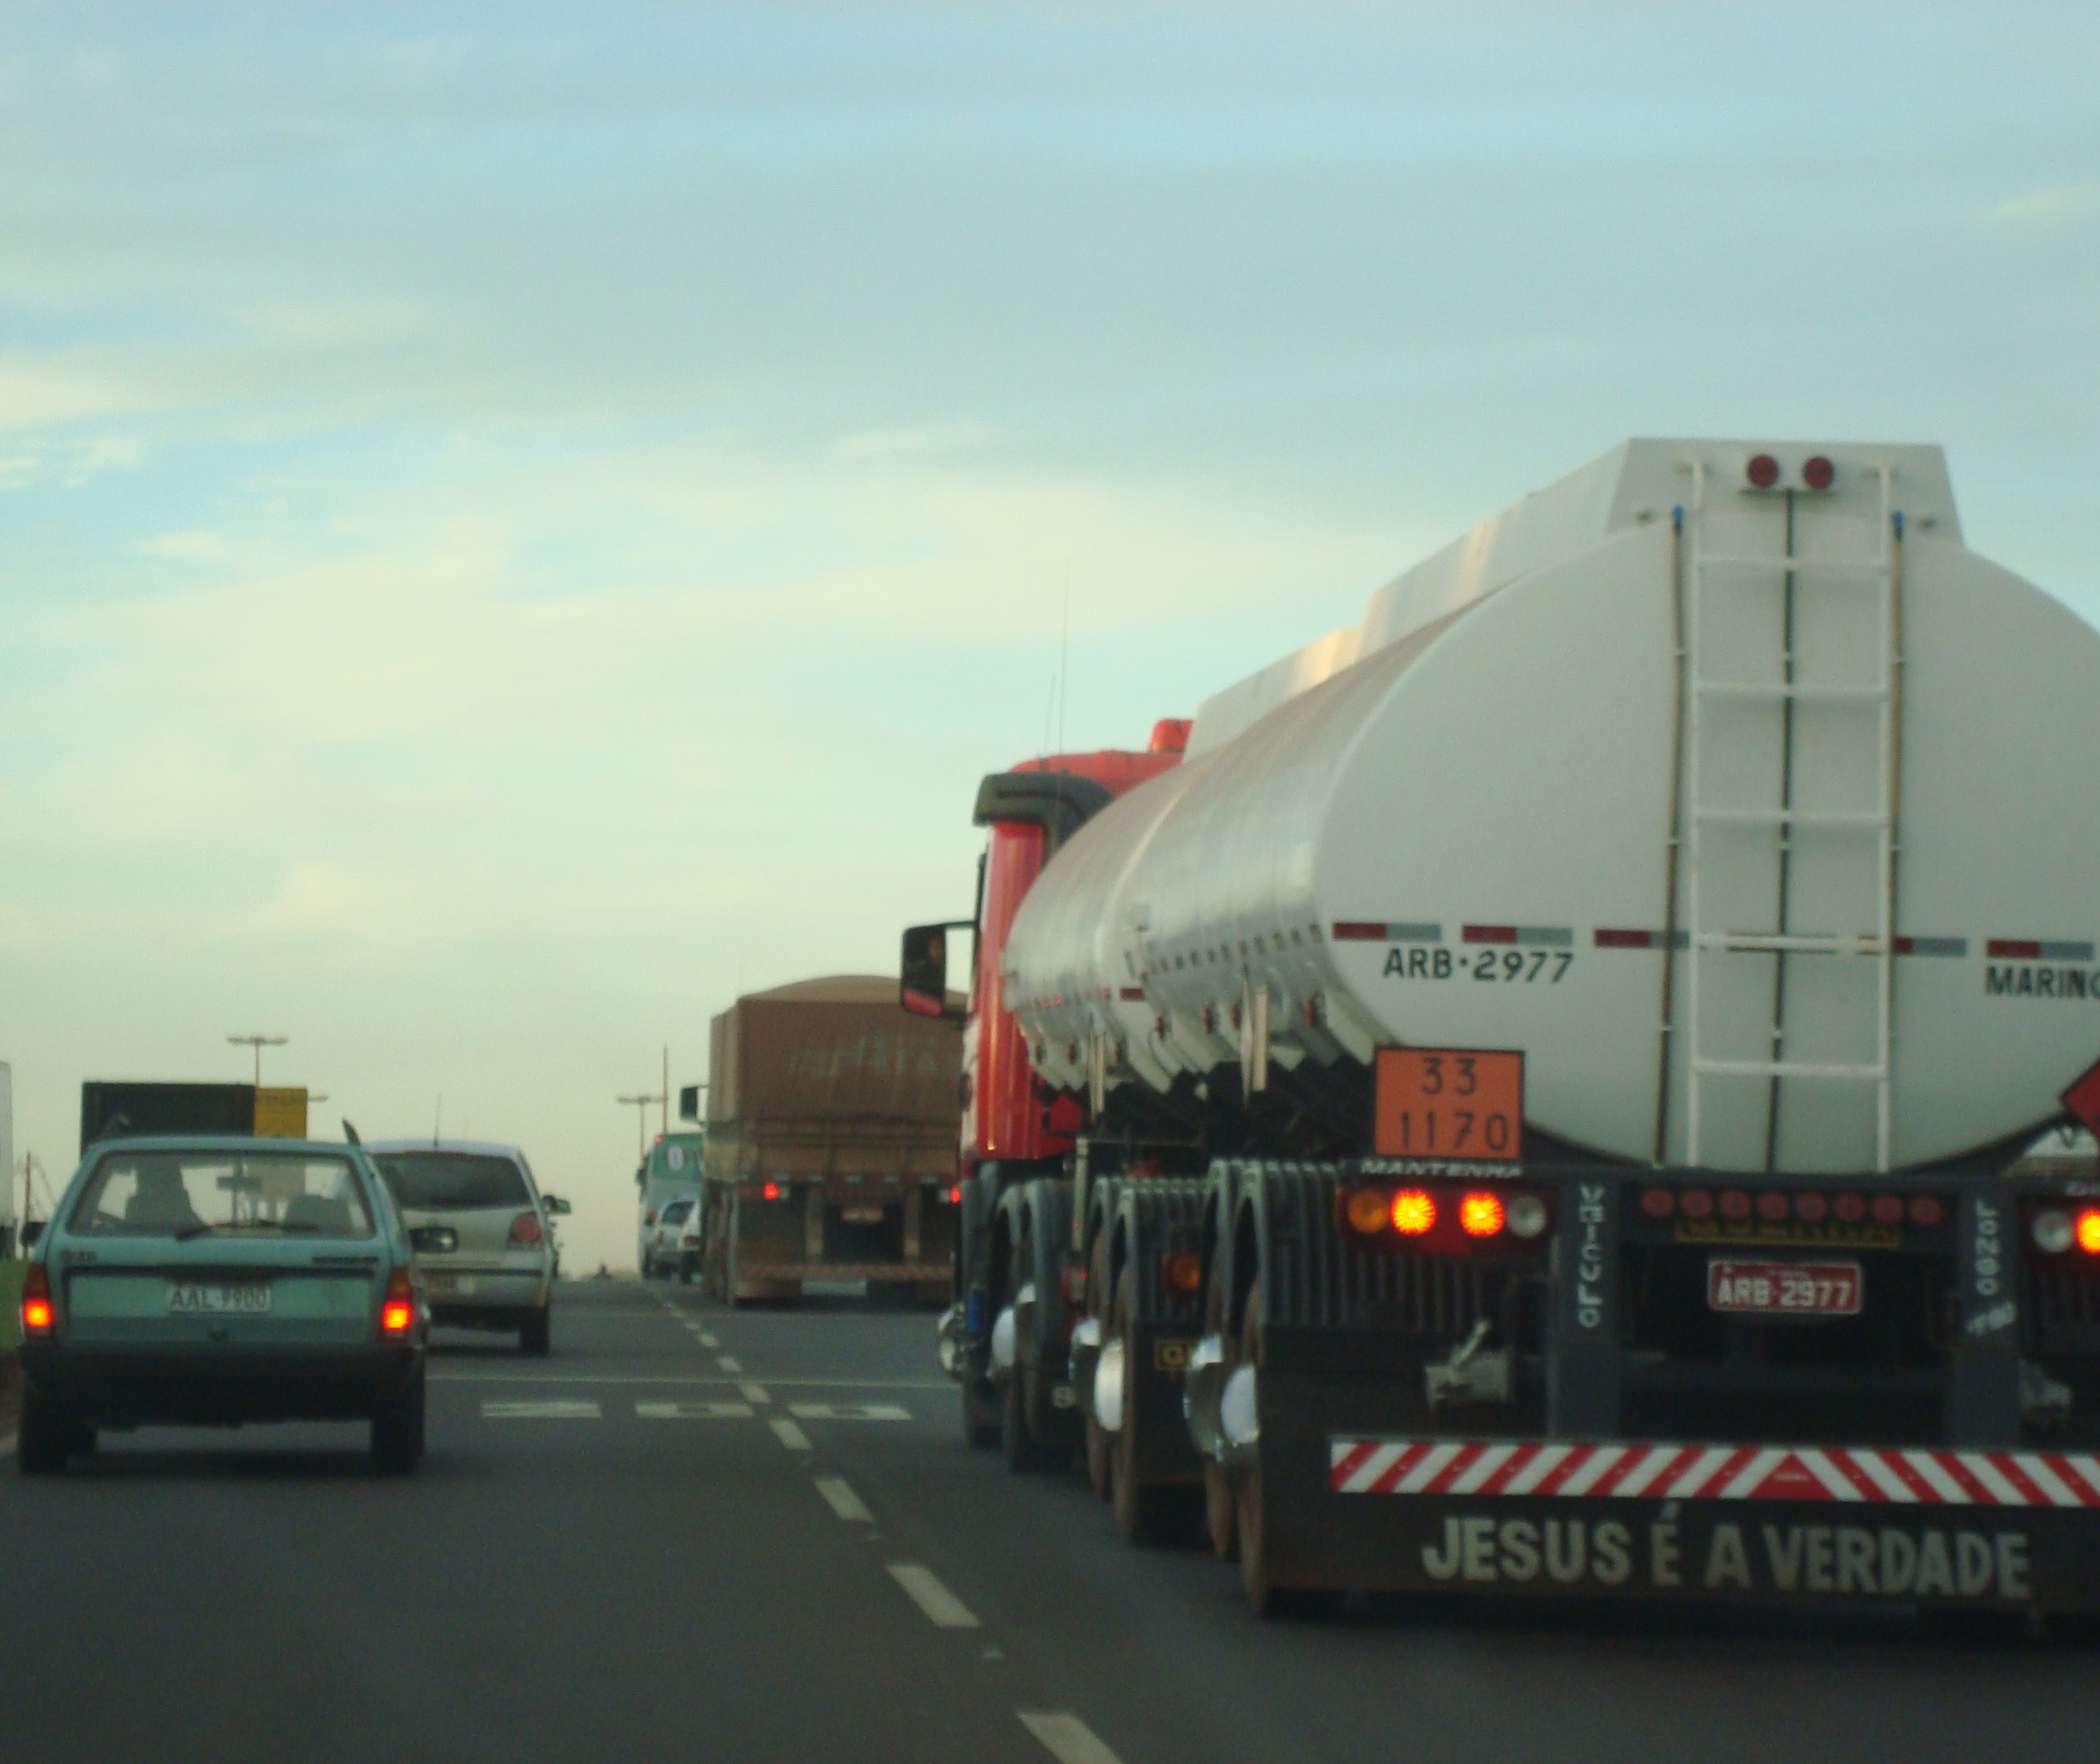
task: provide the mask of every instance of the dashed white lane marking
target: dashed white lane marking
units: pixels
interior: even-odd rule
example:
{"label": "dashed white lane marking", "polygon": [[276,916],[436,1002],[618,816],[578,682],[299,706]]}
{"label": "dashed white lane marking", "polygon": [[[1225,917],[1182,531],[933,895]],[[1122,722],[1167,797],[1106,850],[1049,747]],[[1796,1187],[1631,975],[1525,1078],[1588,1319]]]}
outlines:
{"label": "dashed white lane marking", "polygon": [[909,1411],[898,1406],[883,1404],[858,1405],[839,1405],[810,1403],[790,1403],[790,1413],[799,1419],[827,1421],[902,1422],[911,1420]]}
{"label": "dashed white lane marking", "polygon": [[[540,1385],[642,1386],[655,1385],[687,1386],[736,1383],[719,1375],[666,1374],[482,1372],[447,1369],[440,1370],[434,1366],[427,1376],[433,1383],[482,1383]],[[767,1379],[770,1386],[832,1390],[953,1391],[949,1381],[932,1379],[867,1379],[797,1377]]]}
{"label": "dashed white lane marking", "polygon": [[732,1357],[718,1356],[716,1364],[722,1372],[734,1376],[741,1375],[743,1369],[741,1361]]}
{"label": "dashed white lane marking", "polygon": [[689,1403],[663,1402],[637,1402],[634,1411],[640,1418],[654,1420],[692,1420],[752,1417],[756,1412],[751,1405],[740,1402],[709,1402]]}
{"label": "dashed white lane marking", "polygon": [[721,1343],[717,1338],[704,1329],[700,1329],[699,1334],[700,1344],[711,1350],[720,1348]]}
{"label": "dashed white lane marking", "polygon": [[741,1393],[746,1401],[757,1406],[767,1406],[771,1399],[763,1386],[754,1383],[746,1383],[740,1387]]}
{"label": "dashed white lane marking", "polygon": [[893,1563],[887,1564],[888,1572],[929,1620],[938,1627],[952,1629],[975,1629],[980,1627],[979,1621],[923,1563]]}
{"label": "dashed white lane marking", "polygon": [[844,1479],[832,1477],[816,1478],[815,1486],[819,1494],[839,1518],[849,1523],[871,1524],[873,1516],[857,1494]]}
{"label": "dashed white lane marking", "polygon": [[1016,1710],[1023,1726],[1062,1764],[1121,1764],[1117,1757],[1077,1716],[1063,1711],[1034,1711]]}
{"label": "dashed white lane marking", "polygon": [[783,1446],[792,1451],[810,1451],[813,1448],[807,1436],[794,1421],[783,1418],[774,1418],[769,1424]]}
{"label": "dashed white lane marking", "polygon": [[556,1400],[505,1400],[485,1399],[480,1406],[484,1419],[595,1420],[601,1418],[600,1405],[594,1401]]}

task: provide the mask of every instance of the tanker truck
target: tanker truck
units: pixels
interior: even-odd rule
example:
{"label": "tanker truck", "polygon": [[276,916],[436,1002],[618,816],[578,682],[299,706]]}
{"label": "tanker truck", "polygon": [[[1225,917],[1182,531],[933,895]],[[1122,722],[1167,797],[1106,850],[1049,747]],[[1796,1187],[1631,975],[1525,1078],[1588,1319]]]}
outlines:
{"label": "tanker truck", "polygon": [[[1202,1529],[1263,1614],[1355,1588],[1389,1592],[1897,1601],[2090,1626],[2100,1605],[2100,1181],[2021,1155],[2047,1129],[2100,1121],[2100,810],[2086,777],[2100,743],[2100,635],[2037,588],[1967,549],[1938,447],[1636,439],[1504,512],[1379,589],[1362,617],[1201,704],[1181,756],[1090,756],[986,779],[976,807],[991,835],[980,876],[956,1294],[940,1348],[963,1388],[965,1430],[1025,1468],[1078,1450],[1133,1540]],[[951,925],[906,933],[904,1004],[927,1011]]]}

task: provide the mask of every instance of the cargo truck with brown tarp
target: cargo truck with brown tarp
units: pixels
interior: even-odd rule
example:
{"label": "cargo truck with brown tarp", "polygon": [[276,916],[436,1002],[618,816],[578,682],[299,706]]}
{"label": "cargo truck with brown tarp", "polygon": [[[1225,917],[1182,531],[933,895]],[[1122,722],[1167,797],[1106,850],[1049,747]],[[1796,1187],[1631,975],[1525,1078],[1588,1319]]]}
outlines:
{"label": "cargo truck with brown tarp", "polygon": [[805,1281],[866,1282],[870,1290],[908,1289],[932,1300],[949,1289],[957,1215],[953,1148],[959,1118],[959,1039],[949,1023],[908,1016],[897,1009],[895,979],[841,975],[804,981],[741,997],[712,1020],[701,1228],[705,1289],[721,1301],[800,1297]]}

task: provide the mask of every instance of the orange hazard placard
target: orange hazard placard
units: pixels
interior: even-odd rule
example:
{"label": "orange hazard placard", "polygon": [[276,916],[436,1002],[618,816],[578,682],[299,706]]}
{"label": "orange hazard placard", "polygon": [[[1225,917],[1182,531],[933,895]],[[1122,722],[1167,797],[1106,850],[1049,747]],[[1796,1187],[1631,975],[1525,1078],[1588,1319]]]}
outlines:
{"label": "orange hazard placard", "polygon": [[1514,1161],[1520,1157],[1523,1109],[1523,1054],[1517,1052],[1383,1047],[1377,1050],[1375,1064],[1373,1150],[1376,1156]]}

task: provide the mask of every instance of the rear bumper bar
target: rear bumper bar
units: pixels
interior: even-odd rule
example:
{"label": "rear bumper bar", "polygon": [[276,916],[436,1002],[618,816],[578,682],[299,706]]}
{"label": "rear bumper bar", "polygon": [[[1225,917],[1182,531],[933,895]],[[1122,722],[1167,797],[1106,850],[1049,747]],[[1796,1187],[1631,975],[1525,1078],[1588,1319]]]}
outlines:
{"label": "rear bumper bar", "polygon": [[29,1382],[93,1425],[120,1427],[142,1425],[235,1426],[251,1422],[362,1419],[403,1389],[425,1364],[421,1347],[373,1346],[340,1350],[318,1349],[135,1351],[70,1348],[63,1345],[34,1344],[20,1349],[23,1370]]}

